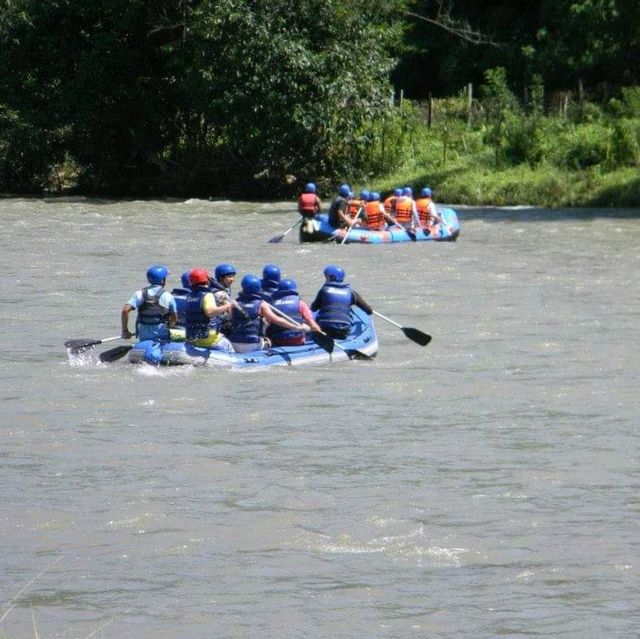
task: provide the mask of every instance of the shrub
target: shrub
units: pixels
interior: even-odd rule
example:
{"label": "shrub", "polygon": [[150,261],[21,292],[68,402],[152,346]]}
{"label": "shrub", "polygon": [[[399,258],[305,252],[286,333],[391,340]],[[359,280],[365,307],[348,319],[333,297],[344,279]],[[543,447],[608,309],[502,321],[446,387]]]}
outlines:
{"label": "shrub", "polygon": [[614,121],[611,138],[612,144],[612,159],[615,164],[636,166],[640,164],[640,119],[635,119],[625,118]]}

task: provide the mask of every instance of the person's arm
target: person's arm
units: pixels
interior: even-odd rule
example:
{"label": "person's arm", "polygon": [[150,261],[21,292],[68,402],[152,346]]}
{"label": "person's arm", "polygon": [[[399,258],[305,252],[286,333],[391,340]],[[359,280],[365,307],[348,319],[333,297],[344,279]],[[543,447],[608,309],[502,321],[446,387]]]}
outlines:
{"label": "person's arm", "polygon": [[311,304],[310,307],[311,311],[316,312],[320,310],[321,308],[321,301],[320,292],[318,292],[315,298]]}
{"label": "person's arm", "polygon": [[444,219],[440,215],[437,211],[437,208],[434,202],[430,202],[428,208],[429,214],[433,221],[437,223],[445,225]]}
{"label": "person's arm", "polygon": [[232,303],[231,302],[218,306],[212,293],[207,293],[204,297],[202,301],[202,309],[206,316],[210,318],[219,315],[223,314],[230,311],[232,307]]}
{"label": "person's arm", "polygon": [[269,305],[263,302],[260,306],[259,312],[260,316],[272,323],[276,324],[282,327],[297,330],[304,330],[305,326],[296,323],[283,317],[272,310]]}
{"label": "person's arm", "polygon": [[128,328],[128,319],[130,312],[135,308],[130,304],[126,302],[122,309],[121,314],[121,335],[122,339],[130,339],[133,335]]}
{"label": "person's arm", "polygon": [[306,324],[309,325],[312,330],[318,332],[323,332],[319,325],[318,325],[314,319],[311,311],[307,305],[304,301],[300,300],[300,311],[303,318]]}
{"label": "person's arm", "polygon": [[420,222],[416,204],[415,201],[412,204],[412,229],[420,228]]}
{"label": "person's arm", "polygon": [[369,315],[373,314],[373,309],[355,290],[352,290],[352,303],[360,308]]}
{"label": "person's arm", "polygon": [[347,213],[348,204],[346,200],[340,203],[340,207],[338,210],[338,216],[342,223],[346,225],[347,227],[351,226],[353,221],[351,217]]}
{"label": "person's arm", "polygon": [[384,219],[389,223],[387,224],[396,225],[398,224],[396,219],[390,214],[386,212],[383,205],[381,205],[381,211],[384,217]]}
{"label": "person's arm", "polygon": [[318,213],[320,213],[322,209],[322,203],[319,197],[317,195],[316,198],[316,208],[315,212]]}

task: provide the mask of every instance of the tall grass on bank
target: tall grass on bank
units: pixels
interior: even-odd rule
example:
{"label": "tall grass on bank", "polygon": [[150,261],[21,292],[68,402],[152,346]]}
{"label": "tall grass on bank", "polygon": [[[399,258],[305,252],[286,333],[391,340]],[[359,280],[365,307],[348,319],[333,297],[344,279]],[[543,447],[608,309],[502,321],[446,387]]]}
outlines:
{"label": "tall grass on bank", "polygon": [[640,86],[623,89],[620,96],[602,105],[589,102],[578,104],[565,95],[561,109],[545,100],[541,81],[535,78],[529,91],[529,104],[522,105],[509,90],[504,74],[500,69],[487,72],[481,99],[474,101],[470,112],[466,95],[432,101],[429,119],[427,105],[404,102],[396,111],[395,120],[384,124],[384,153],[378,153],[371,172],[383,177],[374,180],[380,189],[388,190],[400,185],[429,186],[435,190],[439,201],[475,205],[532,205],[550,207],[640,207]]}

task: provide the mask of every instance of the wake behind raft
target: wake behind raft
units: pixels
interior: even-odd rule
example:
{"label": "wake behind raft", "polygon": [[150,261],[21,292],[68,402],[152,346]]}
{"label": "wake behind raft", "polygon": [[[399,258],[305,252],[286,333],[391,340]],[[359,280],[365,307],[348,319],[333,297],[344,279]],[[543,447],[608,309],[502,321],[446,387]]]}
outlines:
{"label": "wake behind raft", "polygon": [[[331,347],[327,348],[327,342],[317,343],[312,341],[300,346],[274,346],[268,349],[243,353],[229,353],[196,347],[183,341],[160,342],[148,340],[136,343],[128,352],[128,361],[132,363],[151,363],[157,365],[188,365],[218,367],[237,369],[258,369],[287,366],[319,365],[334,361],[342,361],[352,359],[371,359],[377,354],[378,341],[372,318],[357,307],[351,309],[351,326],[349,336],[343,340],[328,340]],[[172,329],[172,335],[179,336],[180,330]]]}

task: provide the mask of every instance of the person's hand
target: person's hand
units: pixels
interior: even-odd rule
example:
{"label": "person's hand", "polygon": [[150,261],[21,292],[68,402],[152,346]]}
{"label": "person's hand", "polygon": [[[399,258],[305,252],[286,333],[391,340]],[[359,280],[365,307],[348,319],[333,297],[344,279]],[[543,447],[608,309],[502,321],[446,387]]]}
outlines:
{"label": "person's hand", "polygon": [[311,332],[312,329],[311,328],[308,324],[304,323],[301,325],[301,329],[306,333]]}

